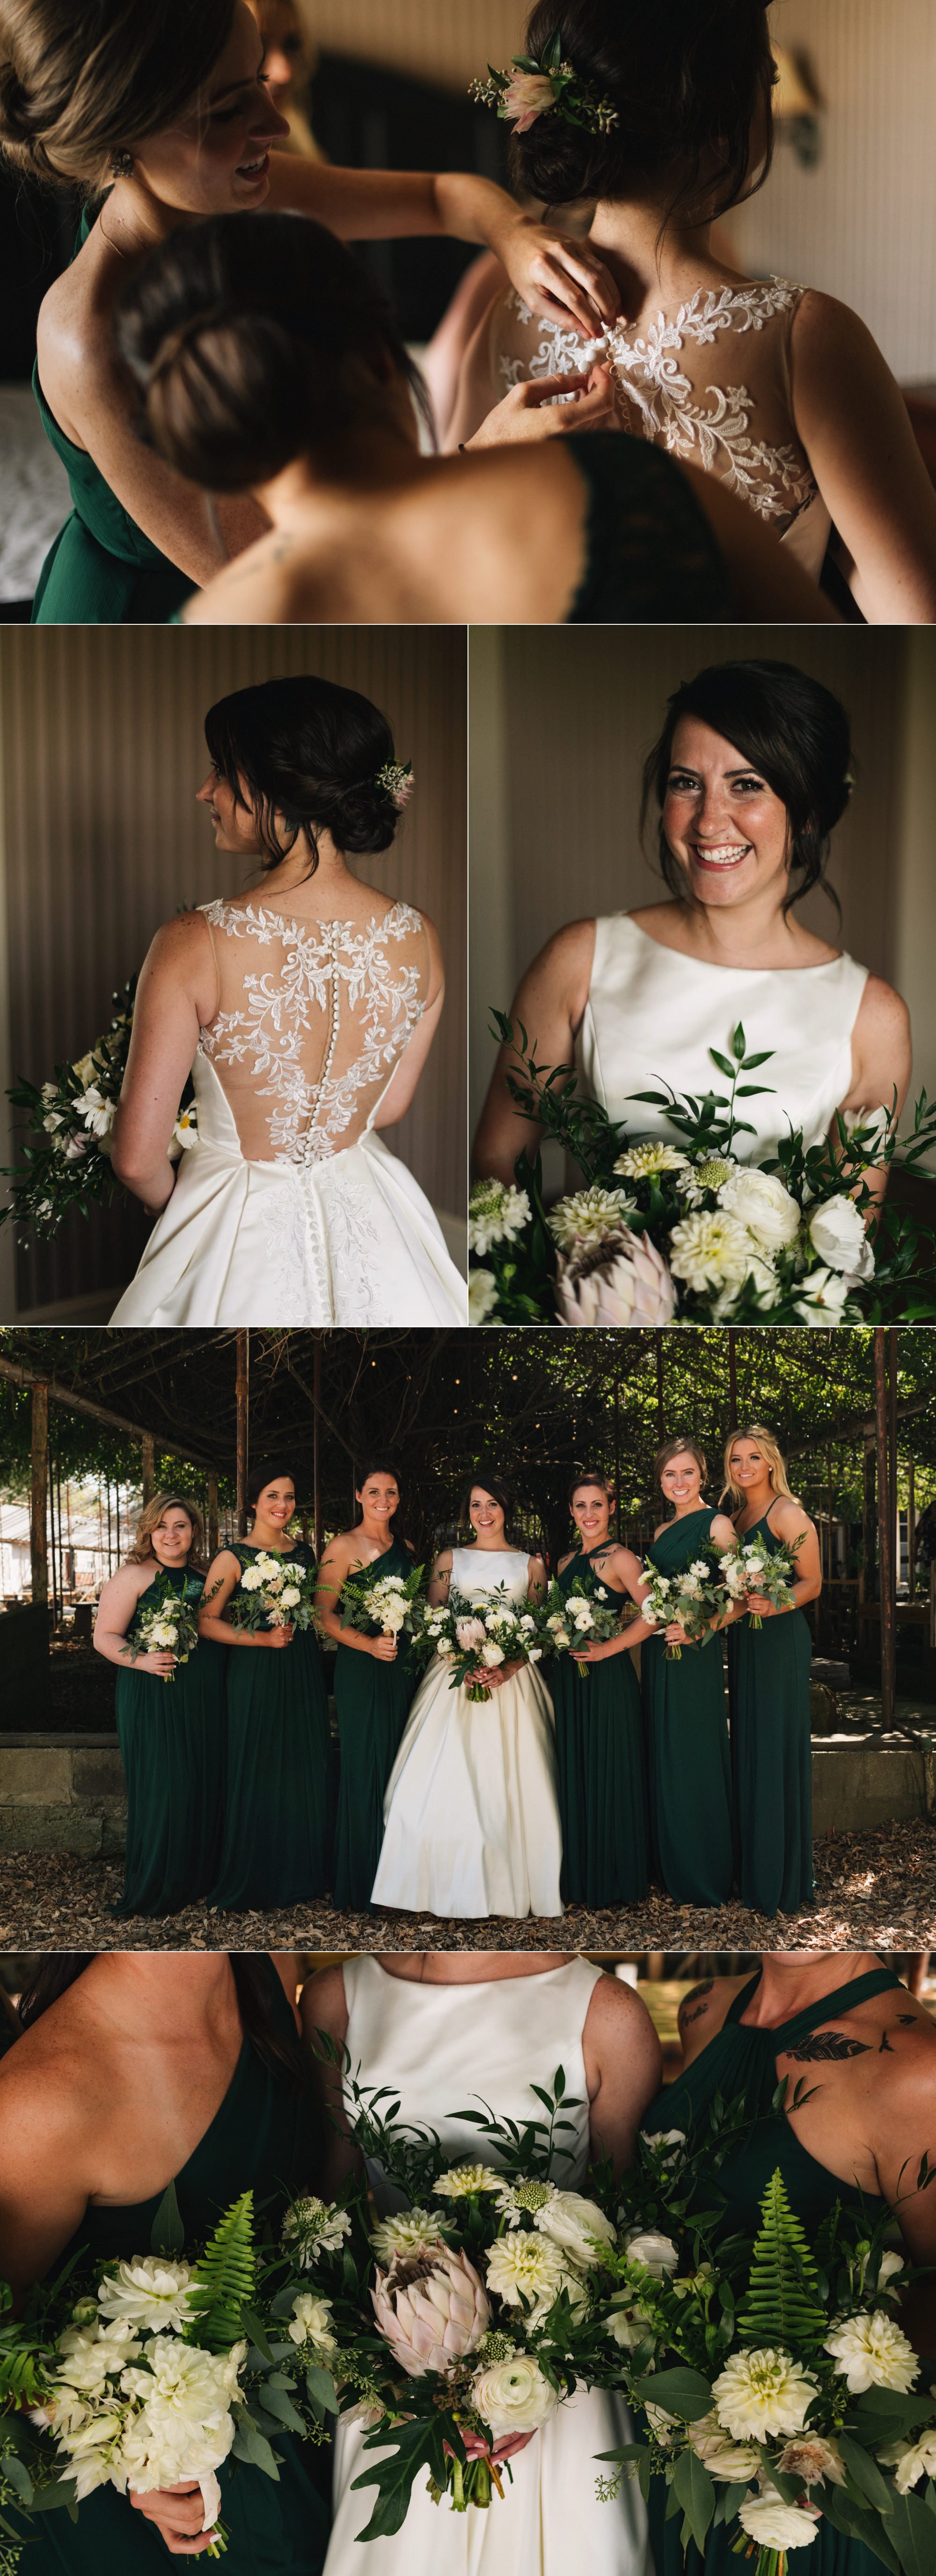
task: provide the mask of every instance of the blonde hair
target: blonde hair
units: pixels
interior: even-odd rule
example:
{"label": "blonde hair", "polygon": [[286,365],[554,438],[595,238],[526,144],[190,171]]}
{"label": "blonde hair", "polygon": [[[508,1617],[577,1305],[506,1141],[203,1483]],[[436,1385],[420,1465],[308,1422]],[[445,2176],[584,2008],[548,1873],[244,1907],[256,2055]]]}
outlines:
{"label": "blonde hair", "polygon": [[723,1463],[725,1483],[720,1502],[730,1501],[732,1510],[738,1510],[744,1502],[743,1492],[731,1479],[730,1462],[732,1449],[739,1439],[754,1440],[762,1451],[768,1468],[769,1478],[773,1494],[795,1500],[788,1481],[784,1459],[774,1434],[763,1426],[751,1425],[733,1431],[726,1444]]}
{"label": "blonde hair", "polygon": [[654,1477],[662,1493],[662,1473],[666,1466],[677,1456],[687,1454],[693,1458],[699,1467],[701,1482],[704,1487],[708,1473],[706,1457],[700,1445],[692,1438],[673,1437],[666,1441],[658,1448],[654,1463]]}
{"label": "blonde hair", "polygon": [[7,160],[38,179],[59,184],[76,181],[92,191],[104,190],[111,179],[115,155],[134,151],[195,103],[228,44],[235,21],[235,0],[148,0],[144,10],[137,0],[0,0],[0,146]]}
{"label": "blonde hair", "polygon": [[141,1512],[136,1528],[134,1542],[124,1561],[129,1564],[147,1564],[156,1557],[152,1544],[152,1534],[169,1508],[178,1508],[186,1514],[192,1526],[192,1540],[186,1561],[195,1571],[204,1572],[206,1567],[204,1528],[201,1513],[189,1496],[171,1492],[162,1492],[154,1496]]}

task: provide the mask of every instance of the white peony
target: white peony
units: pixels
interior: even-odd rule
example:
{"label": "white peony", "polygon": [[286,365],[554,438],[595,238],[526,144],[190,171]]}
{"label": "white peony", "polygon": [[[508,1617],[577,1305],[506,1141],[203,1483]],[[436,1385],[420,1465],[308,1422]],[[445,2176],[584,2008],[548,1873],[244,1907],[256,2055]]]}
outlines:
{"label": "white peony", "polygon": [[519,2307],[525,2302],[525,2322],[528,2328],[542,2323],[562,2290],[568,2291],[574,2314],[583,2314],[587,2301],[587,2293],[581,2280],[570,2273],[563,2261],[559,2249],[540,2234],[531,2231],[504,2235],[490,2250],[487,2257],[487,2288],[507,2304]]}
{"label": "white peony", "polygon": [[777,2493],[772,2492],[745,2502],[739,2508],[738,2519],[742,2527],[761,2549],[788,2552],[810,2546],[815,2538],[819,2517],[815,2509],[785,2504]]}
{"label": "white peony", "polygon": [[514,1240],[531,1220],[531,1204],[526,1192],[493,1179],[489,1179],[476,1184],[470,1192],[468,1234],[470,1249],[479,1256],[486,1254],[495,1244]]}
{"label": "white peony", "polygon": [[683,1219],[673,1228],[670,1243],[670,1267],[674,1278],[683,1279],[688,1287],[700,1293],[711,1287],[740,1286],[755,1266],[756,1248],[746,1228],[734,1216],[717,1211],[710,1213],[699,1213]]}
{"label": "white peony", "polygon": [[540,2209],[534,2220],[535,2228],[554,2242],[578,2267],[589,2268],[602,2261],[602,2249],[615,2243],[615,2228],[594,2201],[571,2191],[557,2190],[547,2205]]}
{"label": "white peony", "polygon": [[808,2408],[818,2389],[818,2380],[784,2352],[768,2348],[731,2355],[712,2389],[718,2421],[736,2440],[766,2440],[770,2435],[795,2433],[801,2431]]}
{"label": "white peony", "polygon": [[480,1661],[485,1667],[493,1669],[504,1663],[505,1657],[503,1648],[494,1641],[489,1639],[481,1650]]}
{"label": "white peony", "polygon": [[834,1271],[842,1273],[851,1284],[871,1278],[874,1272],[874,1258],[863,1218],[853,1199],[845,1195],[838,1195],[817,1205],[808,1219],[807,1232],[819,1261]]}
{"label": "white peony", "polygon": [[553,2414],[558,2403],[557,2393],[545,2377],[537,2362],[530,2356],[519,2352],[510,2358],[477,2371],[472,2382],[472,2402],[495,2438],[536,2430]]}
{"label": "white peony", "polygon": [[330,2300],[306,2292],[297,2294],[293,2302],[292,2320],[287,2325],[288,2336],[296,2345],[310,2343],[317,2353],[328,2358],[335,2357],[339,2348],[333,2329],[333,2308]]}
{"label": "white peony", "polygon": [[492,1273],[484,1268],[474,1268],[469,1271],[468,1288],[468,1321],[471,1326],[478,1327],[484,1325],[497,1307],[498,1297],[497,1283]]}
{"label": "white peony", "polygon": [[316,2196],[308,2196],[295,2201],[286,2213],[282,2228],[282,2242],[292,2244],[298,2239],[297,2257],[301,2269],[310,2269],[319,2256],[340,2251],[351,2229],[351,2220],[347,2211]]}
{"label": "white peony", "polygon": [[187,2263],[152,2257],[121,2261],[115,2271],[105,2276],[98,2290],[98,2304],[104,2317],[111,2320],[122,2320],[132,2328],[158,2333],[184,2330],[198,2312],[200,2300],[190,2296],[191,2271]]}
{"label": "white peony", "polygon": [[669,2237],[655,2231],[642,2231],[634,2230],[625,2241],[625,2248],[628,2260],[632,2263],[644,2266],[660,2279],[677,2268],[678,2260],[677,2249]]}
{"label": "white peony", "polygon": [[720,1207],[738,1219],[747,1229],[764,1253],[773,1254],[789,1246],[799,1231],[800,1211],[797,1203],[776,1175],[749,1166],[733,1171],[718,1193]]}
{"label": "white peony", "polygon": [[876,2385],[907,2394],[919,2377],[919,2361],[907,2337],[882,2309],[843,2319],[826,2339],[824,2349],[837,2360],[836,2375],[844,2376],[850,2394],[857,2395]]}

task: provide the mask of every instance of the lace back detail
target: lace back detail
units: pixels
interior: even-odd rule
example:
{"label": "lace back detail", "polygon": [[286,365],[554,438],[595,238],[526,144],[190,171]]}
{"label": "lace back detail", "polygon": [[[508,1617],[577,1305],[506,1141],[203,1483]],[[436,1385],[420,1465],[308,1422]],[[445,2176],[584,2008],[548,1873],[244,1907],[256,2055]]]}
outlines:
{"label": "lace back detail", "polygon": [[213,1064],[234,1117],[244,1158],[305,1166],[325,1160],[357,1142],[367,1127],[424,1010],[429,986],[429,942],[421,915],[403,902],[359,925],[346,921],[300,923],[261,905],[237,906],[218,900],[202,908],[211,931],[219,981],[219,1005],[211,1025],[200,1033],[200,1052]]}
{"label": "lace back detail", "polygon": [[791,403],[788,355],[790,325],[805,289],[786,280],[775,278],[699,290],[674,311],[658,311],[640,333],[625,324],[614,327],[603,342],[585,343],[571,330],[536,319],[513,289],[493,309],[491,348],[495,399],[519,381],[570,373],[600,353],[611,359],[616,383],[616,408],[619,426],[714,474],[782,535],[816,496],[817,486],[795,428]]}

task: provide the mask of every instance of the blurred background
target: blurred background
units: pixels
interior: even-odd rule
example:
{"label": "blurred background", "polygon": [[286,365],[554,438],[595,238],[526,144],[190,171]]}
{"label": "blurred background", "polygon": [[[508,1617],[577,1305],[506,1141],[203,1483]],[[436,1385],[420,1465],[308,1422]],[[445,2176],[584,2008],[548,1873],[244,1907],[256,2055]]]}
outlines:
{"label": "blurred background", "polygon": [[[931,144],[931,104],[936,86],[936,12],[929,0],[775,0],[770,19],[781,65],[778,150],[767,187],[726,225],[726,246],[753,275],[782,274],[835,294],[862,314],[907,394],[920,442],[936,473],[936,310],[932,274],[936,218],[936,163]],[[468,98],[468,83],[521,48],[526,10],[512,0],[340,0],[251,0],[268,47],[274,96],[293,124],[293,146],[351,166],[473,170],[496,179],[505,175],[507,128]],[[36,188],[9,171],[0,175],[0,251],[8,303],[0,360],[0,617],[25,617],[42,556],[68,510],[64,472],[43,437],[30,390],[38,307],[46,288],[70,256],[79,210],[77,198]],[[407,338],[417,347],[429,338],[473,252],[455,242],[421,241],[370,245],[360,251],[391,293]]]}
{"label": "blurred background", "polygon": [[[41,1085],[57,1061],[78,1059],[110,1025],[113,993],[138,971],[156,927],[179,909],[240,890],[245,877],[238,860],[216,852],[209,818],[194,796],[209,767],[202,725],[210,704],[233,689],[277,675],[312,671],[365,693],[390,717],[399,760],[412,760],[417,790],[387,856],[352,863],[359,877],[427,912],[439,926],[447,972],[446,1004],[427,1073],[403,1122],[384,1133],[387,1146],[408,1164],[439,1213],[453,1259],[464,1260],[465,1156],[465,636],[459,629],[43,628],[31,631],[0,628],[0,1163],[13,1164],[16,1144],[5,1088],[24,1077]],[[0,1228],[0,1321],[105,1322],[124,1283],[132,1276],[151,1225],[139,1203],[120,1192],[86,1221],[73,1211],[49,1245],[31,1251],[14,1245],[11,1225]]]}

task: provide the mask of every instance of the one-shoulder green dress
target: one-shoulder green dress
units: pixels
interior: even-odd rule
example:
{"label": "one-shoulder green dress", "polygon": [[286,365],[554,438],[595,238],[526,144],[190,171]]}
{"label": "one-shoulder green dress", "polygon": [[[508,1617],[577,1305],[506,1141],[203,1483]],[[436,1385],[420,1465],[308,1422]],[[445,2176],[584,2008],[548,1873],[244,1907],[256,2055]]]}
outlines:
{"label": "one-shoulder green dress", "polygon": [[[315,2090],[294,2090],[287,2074],[268,2065],[245,2036],[235,2074],[218,2112],[174,2182],[189,2245],[211,2233],[222,2211],[248,2187],[275,2222],[291,2199],[316,2188],[325,2137]],[[280,2461],[278,2483],[244,2465],[225,2463],[219,2471],[227,2549],[221,2561],[226,2576],[319,2576],[327,2546],[329,2513],[323,2494],[327,2458],[285,2431],[275,2442]],[[80,2507],[76,2525],[64,2510],[40,2514],[31,2521],[21,2569],[30,2576],[163,2576],[172,2559],[158,2530],[110,2485],[95,2492]],[[134,2206],[90,2206],[55,2268],[77,2252],[117,2260],[148,2253],[161,2194]],[[263,1968],[270,1977],[273,2018],[284,2037],[295,2029],[283,1989],[269,1958]]]}
{"label": "one-shoulder green dress", "polygon": [[570,433],[564,444],[587,488],[586,559],[581,583],[565,622],[583,625],[722,621],[734,615],[733,593],[727,567],[707,518],[688,481],[672,457],[642,439],[617,432]]}
{"label": "one-shoulder green dress", "polygon": [[[813,1901],[812,1802],[812,1761],[810,1708],[811,1633],[805,1615],[797,1609],[766,1619],[758,1631],[747,1616],[727,1631],[736,1868],[742,1904],[769,1916],[795,1912]],[[782,1542],[771,1532],[769,1514],[744,1533],[745,1542],[757,1534],[771,1555],[781,1551]]]}
{"label": "one-shoulder green dress", "polygon": [[[865,2000],[901,1986],[896,1972],[882,1967],[834,1991],[779,2027],[758,2028],[742,2025],[741,2017],[756,1991],[760,1970],[734,1998],[722,2029],[673,2085],[664,2088],[643,2116],[642,2127],[647,2134],[675,2127],[688,2131],[692,2123],[703,2120],[717,2093],[727,2105],[741,2095],[757,2125],[727,2157],[717,2179],[728,2200],[726,2225],[752,2234],[757,2225],[762,2196],[775,2170],[781,2170],[790,2202],[810,2238],[837,2201],[855,2208],[863,2196],[807,2153],[785,2112],[773,2109],[777,2056],[832,2020],[840,2020]],[[803,2564],[809,2576],[880,2576],[881,2563],[861,2542],[841,2536],[824,2517]],[[666,2482],[656,2478],[651,2481],[649,2512],[651,2546],[656,2576],[684,2576],[680,2517],[665,2520]],[[739,2563],[722,2527],[709,2533],[703,2557],[691,2541],[685,2557],[685,2576],[707,2576],[737,2576]],[[865,2193],[864,2205],[879,2206],[873,2194]]]}
{"label": "one-shoulder green dress", "polygon": [[[118,1671],[115,1702],[117,1730],[127,1783],[128,1807],[124,1890],[114,1912],[121,1916],[170,1914],[206,1895],[218,1864],[224,1779],[224,1651],[210,1640],[202,1640],[168,1682],[131,1664]],[[203,1576],[161,1567],[141,1597],[126,1635],[133,1640],[138,1633],[140,1612],[181,1596],[193,1606],[202,1598]]]}
{"label": "one-shoulder green dress", "polygon": [[[321,1653],[312,1633],[296,1631],[287,1647],[277,1650],[237,1646],[223,1651],[226,1662],[226,1797],[221,1858],[209,1904],[221,1911],[279,1909],[323,1895],[327,1887],[331,1837],[331,1739]],[[283,1553],[285,1561],[315,1569],[313,1552],[302,1543]],[[232,1549],[243,1569],[259,1552],[244,1541]]]}
{"label": "one-shoulder green dress", "polygon": [[[561,1893],[564,1901],[599,1908],[637,1903],[646,1896],[648,1880],[648,1823],[641,1695],[630,1654],[623,1651],[580,1672],[571,1653],[553,1658],[549,1677],[554,1709],[562,1847]],[[574,1590],[581,1566],[607,1550],[577,1552],[557,1577],[564,1594]]]}
{"label": "one-shoulder green dress", "polygon": [[[669,1661],[661,1633],[646,1641],[641,1648],[642,1687],[647,1728],[651,1828],[654,1874],[678,1902],[712,1908],[728,1901],[732,1886],[731,1773],[720,1636],[710,1635],[701,1646],[683,1646],[678,1660]],[[715,1513],[708,1507],[670,1522],[647,1551],[652,1564],[663,1574],[681,1573],[706,1550]]]}
{"label": "one-shoulder green dress", "polygon": [[[32,612],[32,623],[68,624],[165,623],[193,590],[192,578],[169,560],[138,526],[113,493],[92,457],[67,437],[48,406],[39,380],[38,361],[33,373],[33,387],[46,435],[67,471],[73,508],[46,556],[37,585]],[[98,210],[84,209],[72,256],[82,249]]]}
{"label": "one-shoulder green dress", "polygon": [[[391,1664],[349,1647],[339,1646],[335,1655],[334,1688],[340,1747],[340,1764],[335,1847],[335,1904],[339,1909],[365,1910],[369,1904],[383,1837],[384,1795],[415,1688],[415,1672],[404,1640]],[[396,1539],[379,1561],[382,1574],[408,1576],[413,1568],[408,1549]]]}

